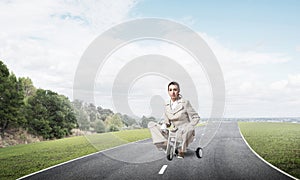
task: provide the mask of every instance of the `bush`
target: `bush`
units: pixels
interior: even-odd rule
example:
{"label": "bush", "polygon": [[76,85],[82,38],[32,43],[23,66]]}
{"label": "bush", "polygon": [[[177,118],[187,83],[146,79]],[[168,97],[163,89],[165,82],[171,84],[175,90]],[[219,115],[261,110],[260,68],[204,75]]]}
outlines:
{"label": "bush", "polygon": [[104,133],[105,131],[105,126],[102,120],[98,120],[97,122],[96,120],[95,127],[95,131],[98,133]]}
{"label": "bush", "polygon": [[121,130],[116,126],[117,125],[112,124],[110,126],[109,124],[107,131],[112,132]]}

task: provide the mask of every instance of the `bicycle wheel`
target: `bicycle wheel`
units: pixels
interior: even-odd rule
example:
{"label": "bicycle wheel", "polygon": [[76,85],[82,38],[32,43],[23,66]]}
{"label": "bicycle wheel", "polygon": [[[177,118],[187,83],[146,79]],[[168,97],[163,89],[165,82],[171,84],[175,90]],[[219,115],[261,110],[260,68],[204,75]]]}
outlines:
{"label": "bicycle wheel", "polygon": [[196,156],[199,158],[202,158],[203,154],[203,149],[200,147],[198,147],[195,152],[196,152]]}
{"label": "bicycle wheel", "polygon": [[170,144],[167,150],[167,158],[170,162],[173,158],[174,154],[173,153],[173,148],[175,148],[171,145]]}

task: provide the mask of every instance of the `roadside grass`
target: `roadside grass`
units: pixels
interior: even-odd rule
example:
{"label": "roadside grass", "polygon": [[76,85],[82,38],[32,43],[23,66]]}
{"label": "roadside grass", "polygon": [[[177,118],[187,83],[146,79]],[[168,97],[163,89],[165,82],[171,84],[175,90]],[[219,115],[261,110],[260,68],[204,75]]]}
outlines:
{"label": "roadside grass", "polygon": [[300,178],[300,124],[290,123],[281,123],[259,122],[238,122],[239,126],[242,133],[244,137],[253,150],[257,153],[263,158],[270,163],[297,178]]}
{"label": "roadside grass", "polygon": [[200,122],[195,126],[198,127],[207,125],[208,122]]}
{"label": "roadside grass", "polygon": [[30,144],[26,144],[13,146],[0,149],[0,179],[15,179],[23,176],[46,168],[57,164],[89,154],[109,148],[111,148],[123,144],[131,142],[149,138],[151,137],[150,133],[148,129],[138,129],[134,130],[128,130],[115,132],[73,137],[56,140],[46,141]]}
{"label": "roadside grass", "polygon": [[86,138],[93,146],[95,148],[100,151],[101,150],[102,150],[113,147],[132,142],[138,141],[139,140],[146,139],[151,137],[150,131],[147,129],[138,129],[134,130],[128,130],[120,131],[109,133],[95,134],[86,136]]}

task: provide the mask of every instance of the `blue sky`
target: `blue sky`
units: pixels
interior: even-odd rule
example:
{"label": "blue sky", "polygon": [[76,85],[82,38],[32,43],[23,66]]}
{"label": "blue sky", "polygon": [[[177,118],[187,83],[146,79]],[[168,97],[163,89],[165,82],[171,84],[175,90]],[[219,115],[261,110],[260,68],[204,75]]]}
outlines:
{"label": "blue sky", "polygon": [[190,19],[193,22],[186,24],[202,32],[205,32],[212,36],[218,37],[221,42],[228,43],[237,49],[254,48],[248,45],[256,46],[256,44],[262,43],[266,44],[259,50],[268,51],[281,51],[295,54],[295,48],[299,43],[300,34],[298,33],[300,28],[299,18],[300,16],[300,2],[296,0],[280,1],[263,0],[261,1],[238,1],[234,0],[220,1],[176,1],[168,0],[164,1],[154,0],[144,0],[137,4],[133,10],[132,17],[138,16],[145,17],[160,17],[178,20]]}
{"label": "blue sky", "polygon": [[[82,54],[93,40],[103,32],[121,23],[138,18],[149,17],[164,18],[181,23],[189,27],[203,38],[216,56],[223,72],[226,89],[226,108],[225,117],[267,117],[300,116],[300,42],[300,1],[296,0],[278,1],[265,0],[241,1],[234,0],[220,1],[215,1],[133,0],[100,1],[92,0],[83,1],[47,0],[30,0],[25,2],[21,0],[12,0],[10,1],[0,1],[0,21],[1,25],[0,40],[0,58],[17,76],[30,77],[36,87],[53,90],[67,96],[72,99],[74,77]],[[183,51],[167,43],[146,41],[133,43],[116,51],[99,71],[95,84],[96,104],[105,107],[114,109],[114,105],[111,101],[111,89],[116,73],[127,63],[134,58],[151,53],[161,54],[175,59],[184,59],[180,63],[190,73],[199,92],[198,96],[199,106],[198,112],[204,117],[209,117],[212,103],[210,88],[203,72],[197,72],[189,58]],[[166,81],[158,77],[148,77],[138,79],[132,86],[130,93],[130,106],[138,116],[151,114],[150,99],[158,95],[166,99],[165,85]],[[148,84],[149,80],[155,83]]]}

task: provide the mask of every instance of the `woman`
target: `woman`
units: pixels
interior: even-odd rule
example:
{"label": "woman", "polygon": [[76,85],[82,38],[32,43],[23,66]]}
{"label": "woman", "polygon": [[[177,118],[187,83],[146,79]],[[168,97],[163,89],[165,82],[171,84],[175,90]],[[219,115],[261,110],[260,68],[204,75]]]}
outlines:
{"label": "woman", "polygon": [[165,106],[164,119],[164,124],[160,125],[154,122],[149,122],[148,127],[151,133],[153,142],[158,148],[160,147],[166,149],[167,143],[167,134],[163,130],[164,126],[170,127],[171,123],[178,129],[178,137],[181,142],[182,140],[182,147],[178,151],[178,156],[183,158],[186,151],[187,146],[193,141],[195,133],[194,130],[200,119],[199,115],[193,108],[188,100],[183,99],[180,94],[180,87],[178,83],[173,81],[168,84],[168,93],[170,97],[170,100],[166,102]]}

